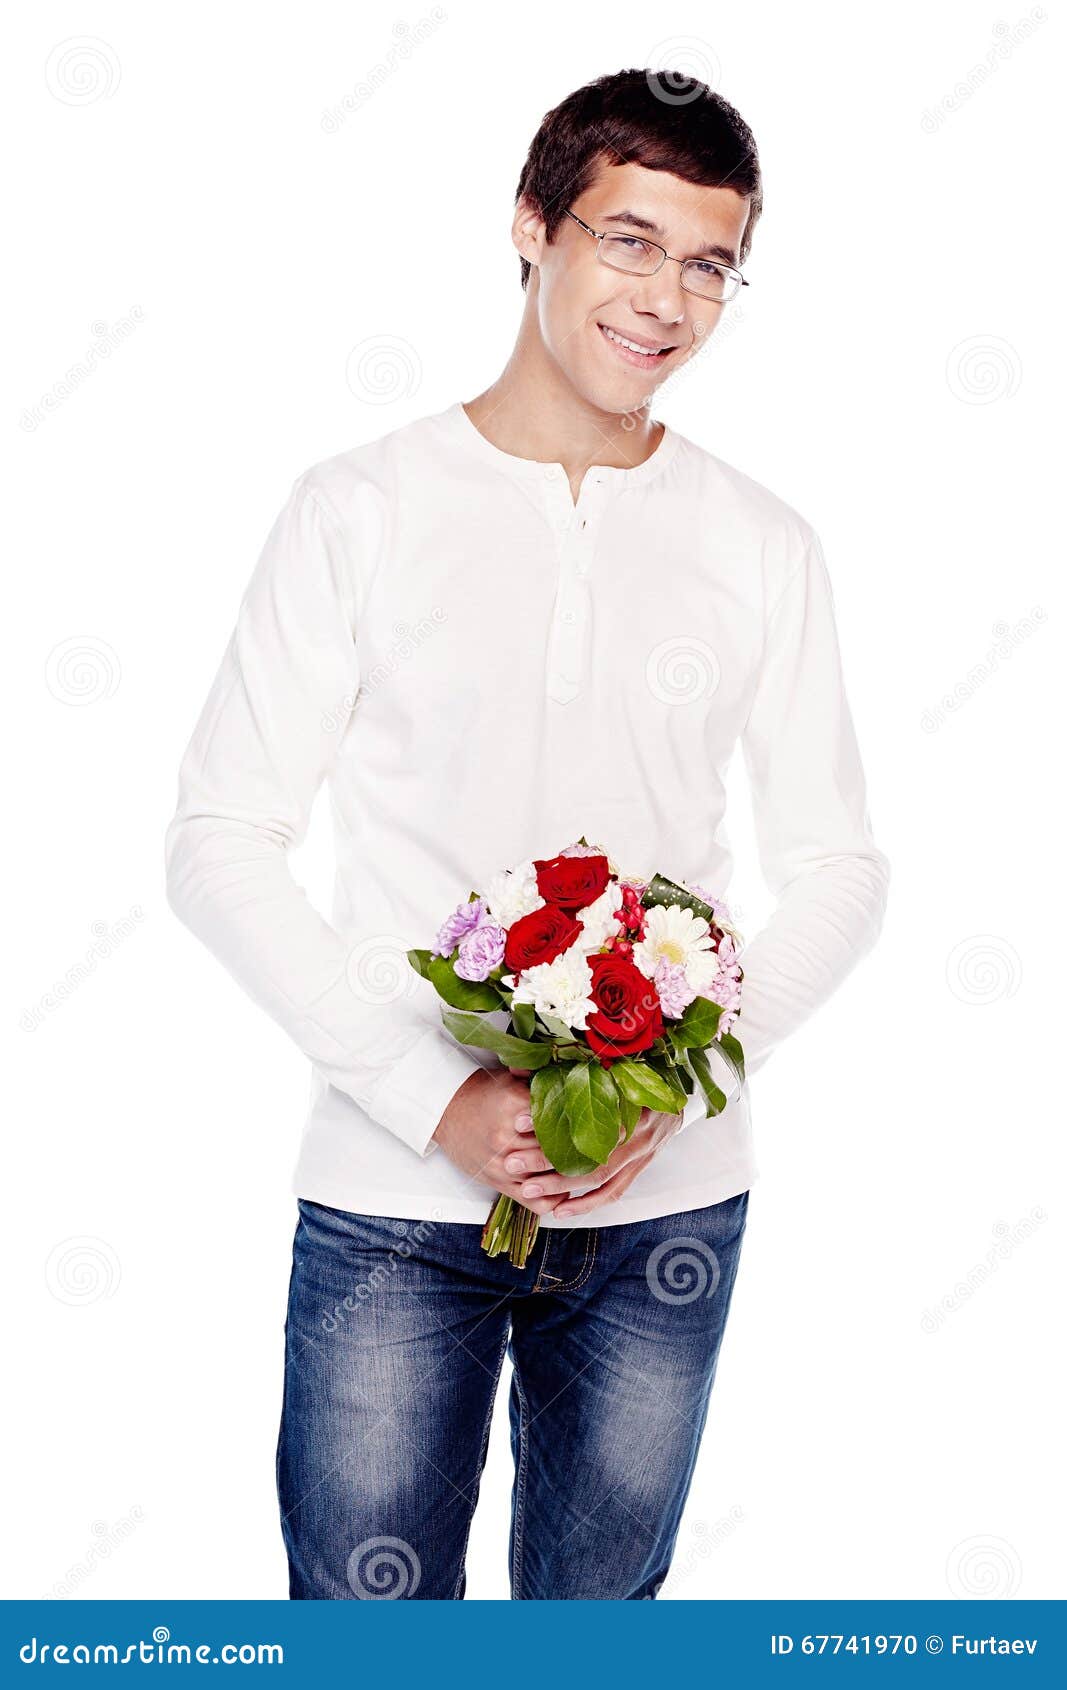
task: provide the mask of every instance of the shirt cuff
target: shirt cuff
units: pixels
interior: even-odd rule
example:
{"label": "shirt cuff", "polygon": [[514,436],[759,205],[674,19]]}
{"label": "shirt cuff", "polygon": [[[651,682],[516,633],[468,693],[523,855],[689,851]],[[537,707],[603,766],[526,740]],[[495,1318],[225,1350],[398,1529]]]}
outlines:
{"label": "shirt cuff", "polygon": [[368,1113],[420,1156],[425,1157],[440,1148],[433,1140],[433,1135],[448,1105],[466,1079],[483,1065],[438,1029],[429,1027],[401,1060],[391,1068],[385,1081],[379,1085],[368,1105]]}

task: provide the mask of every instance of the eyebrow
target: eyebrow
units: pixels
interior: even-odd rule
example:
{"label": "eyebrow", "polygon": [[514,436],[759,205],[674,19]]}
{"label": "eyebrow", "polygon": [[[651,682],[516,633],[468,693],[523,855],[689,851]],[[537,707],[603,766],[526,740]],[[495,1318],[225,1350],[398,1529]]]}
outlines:
{"label": "eyebrow", "polygon": [[[641,230],[662,241],[663,232],[655,223],[629,210],[623,210],[618,213],[601,215],[600,223],[624,223]],[[706,257],[717,258],[735,268],[739,267],[737,256],[732,249],[721,244],[709,243],[689,255],[693,257]]]}

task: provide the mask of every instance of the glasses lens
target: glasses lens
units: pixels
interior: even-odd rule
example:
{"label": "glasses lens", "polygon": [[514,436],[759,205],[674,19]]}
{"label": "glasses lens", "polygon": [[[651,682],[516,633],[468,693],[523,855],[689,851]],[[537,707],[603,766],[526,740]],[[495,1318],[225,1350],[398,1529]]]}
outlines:
{"label": "glasses lens", "polygon": [[734,274],[721,268],[712,262],[691,260],[685,264],[682,271],[682,282],[687,289],[707,299],[722,302],[732,298],[740,286],[739,278]]}
{"label": "glasses lens", "polygon": [[607,234],[600,243],[600,252],[603,261],[612,267],[636,274],[653,274],[664,260],[662,250],[638,237],[618,234]]}

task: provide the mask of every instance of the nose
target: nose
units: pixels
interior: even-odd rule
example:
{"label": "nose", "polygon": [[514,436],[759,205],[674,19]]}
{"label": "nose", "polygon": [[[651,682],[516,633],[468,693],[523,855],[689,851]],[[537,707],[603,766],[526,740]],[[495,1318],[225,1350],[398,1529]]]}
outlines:
{"label": "nose", "polygon": [[684,320],[686,308],[686,297],[681,285],[681,268],[668,259],[653,276],[642,278],[632,300],[633,307],[638,313],[655,315],[665,326],[675,327]]}

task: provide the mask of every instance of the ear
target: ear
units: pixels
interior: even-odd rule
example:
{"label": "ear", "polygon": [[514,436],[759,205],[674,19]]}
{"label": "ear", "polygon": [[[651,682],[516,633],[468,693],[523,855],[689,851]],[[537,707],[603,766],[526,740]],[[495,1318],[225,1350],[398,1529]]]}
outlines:
{"label": "ear", "polygon": [[539,267],[545,239],[545,226],[542,214],[524,198],[520,198],[516,206],[512,227],[512,239],[517,252],[535,268]]}

